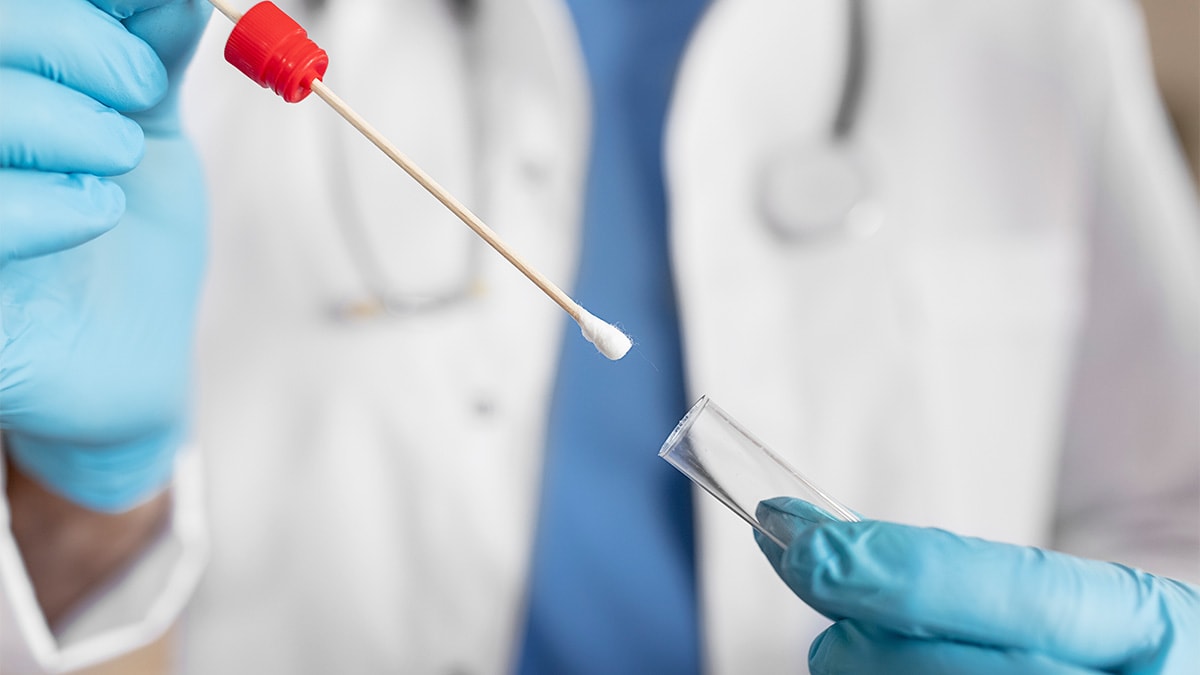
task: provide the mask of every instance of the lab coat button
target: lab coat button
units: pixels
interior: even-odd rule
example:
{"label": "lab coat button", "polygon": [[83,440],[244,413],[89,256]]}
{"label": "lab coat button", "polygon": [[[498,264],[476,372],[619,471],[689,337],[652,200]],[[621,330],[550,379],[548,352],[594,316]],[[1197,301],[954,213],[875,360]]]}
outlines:
{"label": "lab coat button", "polygon": [[476,416],[485,418],[492,416],[495,412],[496,407],[494,401],[490,398],[480,397],[475,400],[473,404],[473,410]]}
{"label": "lab coat button", "polygon": [[519,168],[521,175],[527,183],[535,185],[544,185],[552,174],[549,162],[532,158],[526,158],[520,162]]}

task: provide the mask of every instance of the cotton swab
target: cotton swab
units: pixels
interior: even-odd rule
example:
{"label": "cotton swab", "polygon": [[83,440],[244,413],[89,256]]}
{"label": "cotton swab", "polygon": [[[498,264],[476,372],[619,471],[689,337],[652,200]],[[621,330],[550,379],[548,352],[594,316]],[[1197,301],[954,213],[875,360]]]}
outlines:
{"label": "cotton swab", "polygon": [[225,48],[225,59],[262,86],[272,89],[289,102],[297,102],[313,92],[355,128],[572,317],[580,327],[582,335],[610,360],[620,360],[632,347],[631,339],[617,328],[595,316],[572,299],[555,284],[516,254],[492,229],[418,166],[331,90],[322,80],[328,61],[327,54],[308,38],[305,30],[271,2],[260,2],[243,14],[223,0],[208,0],[212,5],[235,24]]}

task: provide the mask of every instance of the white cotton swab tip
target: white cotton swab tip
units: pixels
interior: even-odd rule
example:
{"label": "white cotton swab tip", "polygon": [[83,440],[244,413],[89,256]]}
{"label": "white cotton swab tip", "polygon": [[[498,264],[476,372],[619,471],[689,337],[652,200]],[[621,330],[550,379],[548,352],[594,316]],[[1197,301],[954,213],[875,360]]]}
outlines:
{"label": "white cotton swab tip", "polygon": [[632,341],[624,332],[612,325],[600,319],[585,309],[580,308],[580,315],[576,320],[581,329],[582,335],[597,348],[599,352],[612,361],[619,360],[632,348]]}

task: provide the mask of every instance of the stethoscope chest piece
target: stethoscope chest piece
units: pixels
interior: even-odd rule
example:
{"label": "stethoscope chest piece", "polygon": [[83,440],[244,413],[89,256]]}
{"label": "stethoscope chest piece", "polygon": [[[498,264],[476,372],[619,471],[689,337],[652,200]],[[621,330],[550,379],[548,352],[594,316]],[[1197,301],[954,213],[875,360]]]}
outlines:
{"label": "stethoscope chest piece", "polygon": [[864,238],[874,235],[883,226],[883,211],[873,196],[868,174],[855,146],[855,131],[866,74],[867,58],[866,0],[848,0],[845,69],[841,87],[828,136],[805,143],[788,143],[774,148],[765,156],[758,182],[760,211],[768,229],[784,242],[794,243],[843,238]]}
{"label": "stethoscope chest piece", "polygon": [[881,211],[870,198],[870,189],[864,169],[849,144],[826,141],[809,146],[789,146],[768,157],[763,165],[759,198],[761,214],[769,229],[786,242],[814,241],[841,236],[865,237],[874,234],[882,224]]}

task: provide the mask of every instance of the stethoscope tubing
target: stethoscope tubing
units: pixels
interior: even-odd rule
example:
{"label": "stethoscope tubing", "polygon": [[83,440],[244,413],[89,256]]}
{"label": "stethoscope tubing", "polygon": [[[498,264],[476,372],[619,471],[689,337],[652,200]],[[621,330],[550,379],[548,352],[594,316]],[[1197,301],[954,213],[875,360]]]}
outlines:
{"label": "stethoscope tubing", "polygon": [[847,14],[846,59],[842,86],[832,129],[832,135],[835,142],[846,140],[851,136],[861,105],[866,76],[868,42],[866,12],[866,0],[848,0]]}

